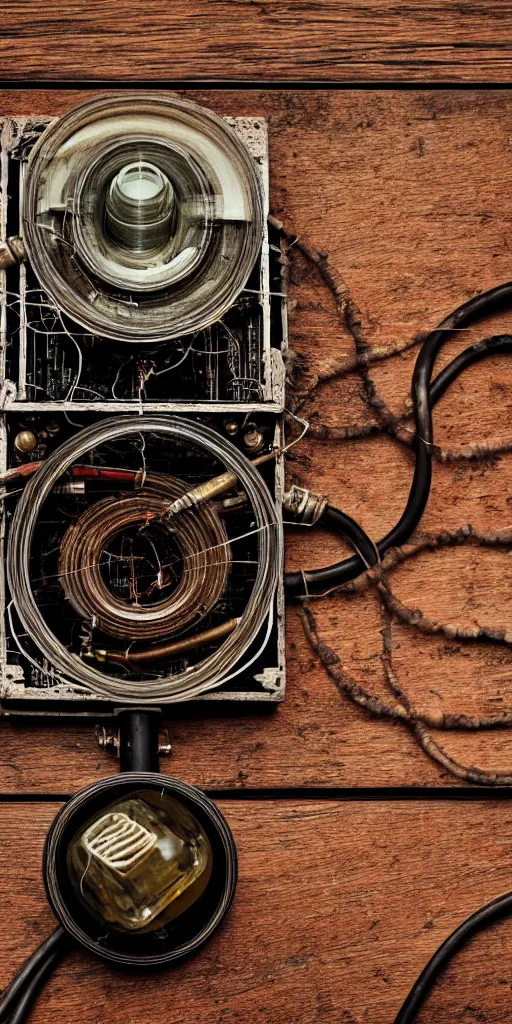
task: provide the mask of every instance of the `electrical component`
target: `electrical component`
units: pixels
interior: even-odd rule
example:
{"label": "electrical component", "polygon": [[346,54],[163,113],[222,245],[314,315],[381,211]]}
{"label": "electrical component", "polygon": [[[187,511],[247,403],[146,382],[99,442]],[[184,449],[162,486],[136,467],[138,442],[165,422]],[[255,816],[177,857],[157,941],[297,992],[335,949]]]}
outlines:
{"label": "electrical component", "polygon": [[[56,122],[48,118],[6,118],[0,136],[2,190],[0,194],[0,237],[9,230],[10,261],[0,260],[8,294],[3,303],[0,378],[9,383],[7,407],[69,405],[85,410],[102,405],[107,413],[151,403],[159,411],[175,411],[183,403],[217,403],[220,411],[237,410],[242,405],[260,405],[281,413],[284,400],[284,369],[280,351],[286,344],[285,305],[279,293],[280,255],[274,230],[265,221],[268,204],[268,161],[266,123],[260,118],[221,118],[173,95],[153,93],[142,108],[140,94],[123,93],[112,100],[88,103]],[[185,244],[180,227],[197,233],[204,252],[195,266],[167,288],[146,289],[145,275],[156,272],[162,253],[151,234],[154,202],[171,205],[162,215],[168,246]],[[212,181],[188,203],[180,180],[196,167]],[[97,220],[90,211],[80,220],[74,215],[76,192],[99,187],[97,201],[87,192]],[[72,248],[88,217],[91,269]],[[165,155],[166,167],[140,156],[144,139]],[[90,321],[106,303],[111,324]],[[73,147],[62,164],[57,134]],[[101,183],[78,176],[77,163],[85,172],[107,176]],[[81,295],[86,309],[81,321],[73,304]],[[114,149],[122,164],[115,174],[109,165]],[[137,280],[122,284],[127,262]],[[33,184],[35,209],[27,216],[28,195]],[[109,136],[97,137],[107,125],[120,127]],[[73,308],[66,304],[61,292],[71,295]],[[203,233],[205,205],[210,228]],[[150,329],[154,318],[160,324],[157,335]],[[134,318],[143,322],[126,333]],[[113,275],[114,284],[102,279],[101,274]],[[126,133],[131,122],[136,123],[135,134]],[[170,316],[175,326],[163,327]],[[143,122],[138,109],[149,114]]]}
{"label": "electrical component", "polygon": [[254,454],[261,452],[265,445],[265,440],[264,436],[255,424],[250,424],[243,437],[244,445],[247,451]]}
{"label": "electrical component", "polygon": [[181,914],[203,894],[211,875],[212,863],[211,844],[193,815],[173,797],[149,790],[139,790],[113,802],[82,825],[68,846],[67,863],[70,880],[94,915],[103,923],[123,931],[136,931],[160,928]]}
{"label": "electrical component", "polygon": [[263,236],[263,201],[260,181],[247,151],[224,120],[188,101],[156,93],[118,93],[85,103],[52,124],[30,152],[24,186],[24,244],[39,282],[60,309],[92,334],[140,344],[141,335],[149,343],[200,331],[221,319],[244,286],[258,254]]}
{"label": "electrical component", "polygon": [[[7,135],[0,203],[0,274],[2,293],[0,480],[3,486],[30,481],[0,528],[0,548],[8,533],[7,578],[10,595],[0,657],[4,694],[21,702],[51,691],[53,699],[158,703],[186,700],[249,678],[269,700],[282,697],[282,569],[281,502],[298,523],[334,528],[352,545],[354,557],[319,570],[285,574],[284,585],[292,598],[332,590],[375,565],[388,550],[406,541],[421,519],[430,492],[434,404],[465,367],[496,352],[512,352],[512,336],[495,336],[465,350],[431,382],[436,358],[449,333],[512,302],[512,284],[505,284],[463,304],[427,337],[416,363],[412,391],[416,427],[414,475],[406,508],[395,527],[376,545],[355,520],[329,505],[327,498],[294,486],[283,496],[283,440],[285,320],[277,286],[270,288],[271,258],[265,224],[266,184],[258,169],[266,156],[254,139],[262,124],[253,118],[251,147],[242,142],[242,128],[173,95],[126,93],[94,100],[52,123],[26,121]],[[94,952],[117,963],[152,964],[177,960],[200,946],[228,911],[236,882],[236,859],[230,831],[212,805],[190,787],[143,772],[123,781],[107,780],[75,797],[57,817],[46,842],[45,879],[51,904],[67,931]],[[396,1018],[396,1024],[410,1024],[446,960],[479,928],[510,910],[509,895],[479,910],[446,941],[424,971]],[[60,930],[27,963],[4,995],[0,1011],[20,1020],[63,948]],[[18,234],[10,234],[17,217],[6,211],[4,196],[18,192],[24,197]],[[186,940],[179,945],[169,923],[177,917]],[[68,413],[78,409],[87,419],[77,422]],[[6,636],[19,653],[7,656]],[[6,489],[2,501],[18,495]]]}
{"label": "electrical component", "polygon": [[[224,592],[231,563],[231,550],[226,529],[214,508],[209,504],[204,505],[195,516],[180,516],[173,525],[172,538],[180,553],[173,558],[177,567],[160,565],[147,590],[149,596],[154,589],[160,597],[156,604],[143,604],[137,589],[142,573],[135,571],[135,560],[144,560],[144,555],[132,555],[132,592],[135,598],[132,605],[110,591],[102,574],[102,563],[111,540],[134,529],[142,546],[156,547],[163,532],[165,541],[168,531],[164,521],[169,503],[187,488],[183,482],[164,475],[146,474],[143,488],[125,497],[109,496],[89,506],[67,530],[60,544],[58,575],[66,597],[84,620],[93,621],[102,632],[119,639],[149,641],[176,635],[202,620],[211,610]],[[181,561],[185,567],[180,576],[178,566]]]}
{"label": "electrical component", "polygon": [[[182,418],[150,415],[102,421],[79,432],[46,459],[21,496],[11,525],[7,561],[9,587],[20,622],[60,679],[71,679],[94,692],[116,699],[180,700],[201,694],[244,668],[243,658],[257,660],[259,650],[249,653],[263,629],[265,636],[271,622],[282,557],[279,522],[271,495],[256,467],[226,439],[208,427]],[[126,443],[132,459],[145,455],[144,486],[124,498],[107,498],[93,503],[58,540],[57,589],[51,596],[52,573],[45,569],[45,555],[34,562],[34,539],[48,532],[39,519],[56,484],[71,468],[77,470],[84,457],[105,458],[110,446]],[[173,464],[179,463],[185,472],[204,463],[220,463],[243,490],[248,509],[233,535],[208,503],[168,520],[174,494],[189,490],[179,475],[154,475],[147,467],[170,442]],[[207,614],[222,615],[221,622],[211,621],[203,646],[188,645],[189,660],[181,664],[171,643],[164,663],[160,645],[157,653],[158,670],[142,675],[147,659],[140,660],[141,669],[128,675],[122,672],[122,661],[130,666],[131,643],[176,637],[188,629],[203,633]],[[103,648],[102,633],[130,644],[100,672],[89,660],[96,647]],[[87,629],[84,636],[63,619],[58,593],[66,596]],[[125,536],[129,527],[136,530],[127,552],[111,550],[116,537]],[[126,581],[117,579],[118,594],[113,593],[112,565],[129,568]],[[235,617],[236,625],[228,631],[214,629]],[[226,592],[229,567],[232,571],[231,598]],[[153,527],[161,534],[160,559]],[[50,537],[55,548],[55,527],[52,513]],[[228,614],[242,602],[241,615]]]}
{"label": "electrical component", "polygon": [[14,447],[21,453],[28,453],[33,451],[37,445],[37,437],[31,430],[21,430],[16,436],[14,442]]}
{"label": "electrical component", "polygon": [[[219,926],[231,906],[237,883],[236,847],[229,827],[217,807],[197,788],[145,769],[151,753],[147,748],[134,758],[132,769],[89,786],[70,799],[58,813],[47,835],[42,872],[50,904],[69,937],[107,961],[127,966],[152,967],[174,964],[202,947]],[[143,724],[143,712],[125,712],[121,717],[121,746],[136,723]]]}
{"label": "electrical component", "polygon": [[[173,702],[220,690],[219,699],[279,701],[285,695],[281,512],[286,296],[279,293],[280,249],[267,227],[268,167],[266,124],[259,118],[224,118],[172,94],[123,92],[94,99],[59,118],[6,119],[1,137],[0,237],[9,237],[0,252],[2,296],[0,375],[5,381],[0,419],[0,477],[9,511],[2,528],[10,565],[6,594],[0,596],[6,631],[0,630],[2,705],[12,711],[85,708],[92,696],[109,711],[118,700]],[[209,493],[194,509],[171,515],[175,501],[197,491]],[[23,483],[35,472],[38,481],[19,498]],[[252,468],[246,457],[262,459],[261,469]],[[211,481],[225,477],[219,491]]]}

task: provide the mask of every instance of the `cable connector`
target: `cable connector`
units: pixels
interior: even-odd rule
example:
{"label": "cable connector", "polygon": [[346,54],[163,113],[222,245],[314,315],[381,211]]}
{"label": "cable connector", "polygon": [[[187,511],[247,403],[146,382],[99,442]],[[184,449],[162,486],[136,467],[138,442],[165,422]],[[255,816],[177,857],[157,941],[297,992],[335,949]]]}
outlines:
{"label": "cable connector", "polygon": [[302,523],[312,525],[318,521],[323,514],[328,503],[328,498],[323,495],[316,494],[307,489],[295,485],[291,485],[290,490],[283,495],[283,508]]}
{"label": "cable connector", "polygon": [[230,472],[225,472],[220,475],[192,489],[173,502],[168,508],[166,518],[170,519],[181,512],[186,510],[203,504],[207,501],[222,494],[236,486],[238,482],[237,476]]}
{"label": "cable connector", "polygon": [[[226,471],[221,474],[190,490],[170,504],[165,517],[168,521],[181,512],[200,505],[233,489],[238,485],[238,477],[230,471]],[[273,459],[281,453],[281,449],[273,449],[251,461],[253,466],[258,466]]]}

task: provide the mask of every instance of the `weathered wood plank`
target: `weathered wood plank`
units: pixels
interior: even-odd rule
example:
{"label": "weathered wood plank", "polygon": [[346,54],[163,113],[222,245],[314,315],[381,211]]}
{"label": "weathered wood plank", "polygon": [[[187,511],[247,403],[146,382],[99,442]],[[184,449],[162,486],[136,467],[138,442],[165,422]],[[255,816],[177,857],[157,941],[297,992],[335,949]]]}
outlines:
{"label": "weathered wood plank", "polygon": [[0,51],[3,76],[15,79],[184,79],[238,79],[376,81],[419,80],[508,82],[510,78],[512,31],[510,25],[510,0],[494,0],[493,4],[474,0],[462,4],[456,0],[412,0],[406,6],[383,0],[362,3],[355,0],[288,0],[277,5],[271,0],[236,0],[198,0],[194,2],[155,0],[149,7],[140,0],[126,0],[121,9],[110,0],[93,0],[85,6],[78,0],[65,0],[54,13],[43,0],[3,0]]}
{"label": "weathered wood plank", "polygon": [[[112,1022],[222,1024],[239,1022],[357,1024],[391,1021],[417,974],[443,939],[471,912],[510,887],[507,838],[512,822],[508,803],[438,803],[241,802],[221,802],[235,835],[240,853],[240,879],[235,905],[222,929],[206,949],[184,966],[153,976],[119,974],[79,951],[70,954],[49,984],[30,1019],[36,1024]],[[26,955],[52,929],[54,921],[45,901],[40,873],[40,859],[44,836],[58,805],[16,803],[4,806],[0,821],[0,889],[2,893],[0,984],[5,984]],[[476,938],[456,959],[435,990],[419,1020],[424,1024],[474,1023],[499,1024],[511,1017],[512,998],[507,955],[512,925],[506,921]]]}
{"label": "weathered wood plank", "polygon": [[[369,343],[384,347],[407,340],[438,321],[463,299],[510,277],[510,195],[512,191],[512,91],[362,92],[201,92],[195,97],[222,113],[258,113],[270,119],[273,210],[303,236],[329,252],[332,264],[345,278],[360,305]],[[176,754],[166,770],[208,787],[336,785],[433,785],[453,782],[418,751],[407,731],[368,717],[336,692],[309,650],[295,609],[288,616],[289,689],[286,704],[272,717],[179,718],[170,726]],[[412,469],[411,452],[386,436],[348,442],[306,440],[289,468],[295,479],[330,495],[332,501],[360,520],[372,537],[382,536],[399,517],[407,495]],[[395,668],[417,704],[428,709],[487,713],[512,706],[509,649],[481,644],[461,645],[395,627]],[[508,551],[467,548],[421,555],[395,572],[393,583],[401,599],[444,621],[506,625],[512,615]],[[55,731],[56,749],[48,743],[43,728],[2,724],[0,791],[69,791],[105,773],[106,761],[98,752],[89,726]],[[435,466],[431,498],[422,526],[432,530],[452,529],[469,522],[480,529],[510,526],[511,455]],[[435,416],[437,441],[445,446],[512,435],[512,361],[496,357],[468,371],[441,402]],[[350,337],[339,328],[330,294],[297,253],[293,260],[290,321],[292,347],[309,361],[299,387],[314,386],[319,374],[332,367],[341,354],[354,352]],[[379,612],[373,595],[332,599],[316,605],[321,630],[358,682],[384,693]],[[304,408],[313,424],[345,425],[369,421],[358,376],[353,374],[319,388]],[[505,769],[512,765],[510,734],[446,736],[447,750],[468,764]],[[344,549],[335,537],[291,530],[286,541],[289,567],[326,563]],[[0,93],[1,112],[62,112],[85,95],[82,91],[5,92]],[[415,355],[415,351],[372,367],[372,377],[395,413],[407,397]],[[440,364],[475,339],[511,327],[511,314],[505,313],[449,342]]]}

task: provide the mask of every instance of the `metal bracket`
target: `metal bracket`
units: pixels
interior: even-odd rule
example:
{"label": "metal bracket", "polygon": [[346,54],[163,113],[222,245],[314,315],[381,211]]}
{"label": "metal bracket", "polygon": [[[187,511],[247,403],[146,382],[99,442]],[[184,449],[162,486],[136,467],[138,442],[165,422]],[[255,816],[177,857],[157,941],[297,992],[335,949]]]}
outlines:
{"label": "metal bracket", "polygon": [[136,708],[132,709],[116,709],[115,714],[119,722],[119,727],[97,726],[95,730],[96,738],[100,748],[114,753],[120,762],[120,770],[158,770],[158,756],[163,755],[171,755],[172,749],[168,729],[158,729],[158,723],[161,712],[157,709]]}

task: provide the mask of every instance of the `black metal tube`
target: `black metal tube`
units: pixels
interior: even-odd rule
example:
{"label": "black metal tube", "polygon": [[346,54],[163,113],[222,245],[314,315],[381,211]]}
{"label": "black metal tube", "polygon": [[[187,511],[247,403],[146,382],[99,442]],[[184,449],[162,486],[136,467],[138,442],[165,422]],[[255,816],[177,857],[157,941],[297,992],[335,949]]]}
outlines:
{"label": "black metal tube", "polygon": [[162,710],[153,708],[128,708],[119,710],[116,715],[119,725],[119,750],[120,772],[159,772],[159,724]]}

